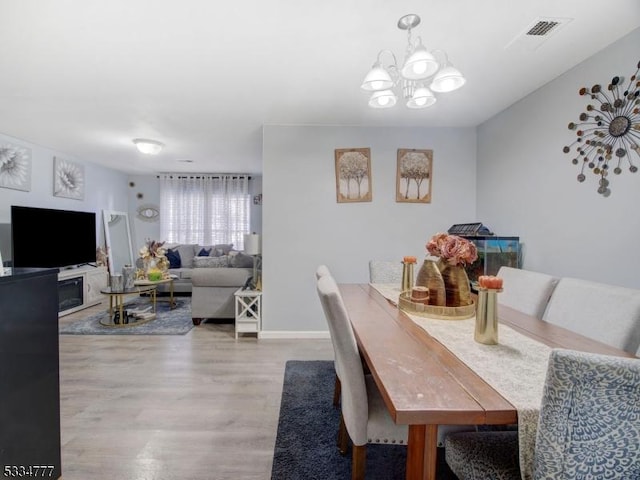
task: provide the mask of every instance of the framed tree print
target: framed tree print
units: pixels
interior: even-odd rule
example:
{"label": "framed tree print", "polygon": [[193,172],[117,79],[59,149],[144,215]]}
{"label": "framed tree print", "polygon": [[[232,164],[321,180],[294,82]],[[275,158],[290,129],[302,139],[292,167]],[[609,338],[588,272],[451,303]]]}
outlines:
{"label": "framed tree print", "polygon": [[433,150],[403,149],[398,149],[397,154],[396,195],[396,202],[421,203],[431,203],[432,172]]}
{"label": "framed tree print", "polygon": [[371,171],[371,157],[369,148],[350,148],[346,149],[335,149],[335,156],[336,189],[337,199],[337,203],[354,202],[370,202],[372,198]]}

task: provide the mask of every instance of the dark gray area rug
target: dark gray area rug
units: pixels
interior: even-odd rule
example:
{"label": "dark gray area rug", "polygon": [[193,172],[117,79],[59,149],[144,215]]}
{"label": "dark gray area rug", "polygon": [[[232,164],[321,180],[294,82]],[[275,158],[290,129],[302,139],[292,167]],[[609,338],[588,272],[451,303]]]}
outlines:
{"label": "dark gray area rug", "polygon": [[[333,361],[288,361],[286,365],[271,480],[310,480],[347,479],[351,478],[351,449],[345,457],[339,454],[336,442],[340,415],[339,409],[332,405],[332,401],[335,373]],[[395,445],[367,445],[366,480],[405,479],[406,447]],[[437,480],[447,480],[456,479],[444,461],[444,451],[438,451]]]}
{"label": "dark gray area rug", "polygon": [[[101,324],[100,320],[108,316],[106,305],[104,312],[100,312],[68,324],[61,325],[59,334],[86,335],[184,335],[194,327],[191,316],[191,297],[174,297],[177,305],[175,309],[171,310],[167,301],[157,301],[156,319],[139,325],[124,327],[109,327]],[[125,308],[135,309],[149,307],[149,298],[139,297],[126,303]]]}

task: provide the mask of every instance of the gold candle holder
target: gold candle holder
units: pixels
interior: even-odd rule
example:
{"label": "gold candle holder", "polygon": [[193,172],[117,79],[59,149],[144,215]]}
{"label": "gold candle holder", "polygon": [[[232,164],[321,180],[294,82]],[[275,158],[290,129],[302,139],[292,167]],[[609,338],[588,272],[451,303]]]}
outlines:
{"label": "gold candle holder", "polygon": [[414,265],[416,261],[415,257],[405,257],[403,261],[403,267],[402,278],[401,291],[405,292],[407,291],[411,291],[414,285]]}
{"label": "gold candle holder", "polygon": [[478,290],[478,302],[476,312],[476,317],[474,339],[475,341],[483,344],[492,345],[498,344],[498,323],[497,300],[497,294],[503,289],[490,289],[480,287]]}

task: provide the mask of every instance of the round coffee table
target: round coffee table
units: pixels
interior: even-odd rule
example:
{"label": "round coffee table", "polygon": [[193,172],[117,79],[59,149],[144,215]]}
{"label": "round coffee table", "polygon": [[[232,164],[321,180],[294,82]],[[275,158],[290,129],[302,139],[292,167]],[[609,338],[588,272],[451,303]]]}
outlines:
{"label": "round coffee table", "polygon": [[[110,286],[100,290],[101,293],[109,296],[109,304],[108,317],[100,320],[101,325],[112,327],[128,327],[138,325],[155,319],[156,305],[156,284],[150,284],[148,285],[137,285],[131,288],[126,288],[114,290]],[[152,314],[145,315],[140,317],[125,318],[124,301],[124,296],[136,294],[139,295],[145,293],[149,294],[152,306]]]}
{"label": "round coffee table", "polygon": [[168,300],[166,298],[158,297],[156,294],[156,302],[161,301],[168,301],[169,305],[171,310],[175,309],[177,305],[174,299],[174,281],[177,277],[173,275],[168,278],[155,281],[143,279],[134,281],[134,286],[139,287],[156,286],[162,284],[169,284],[169,291],[170,295]]}

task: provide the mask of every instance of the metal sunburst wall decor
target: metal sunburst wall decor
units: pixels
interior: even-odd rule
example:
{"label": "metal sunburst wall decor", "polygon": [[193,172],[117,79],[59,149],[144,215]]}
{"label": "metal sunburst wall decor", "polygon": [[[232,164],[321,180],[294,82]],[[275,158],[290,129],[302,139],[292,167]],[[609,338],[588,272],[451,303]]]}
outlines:
{"label": "metal sunburst wall decor", "polygon": [[577,139],[570,145],[563,148],[564,153],[571,153],[571,148],[575,146],[576,157],[571,160],[574,165],[582,165],[577,179],[580,183],[585,181],[585,168],[590,169],[595,175],[599,176],[598,193],[606,197],[611,194],[609,176],[611,171],[617,175],[622,173],[623,167],[634,173],[638,171],[637,163],[640,158],[640,80],[638,76],[640,69],[640,62],[638,62],[636,71],[627,82],[621,77],[613,77],[605,92],[599,84],[590,88],[584,87],[579,90],[580,95],[590,96],[594,103],[587,105],[586,112],[581,113],[579,117],[580,123],[569,122],[568,129],[576,131]]}

